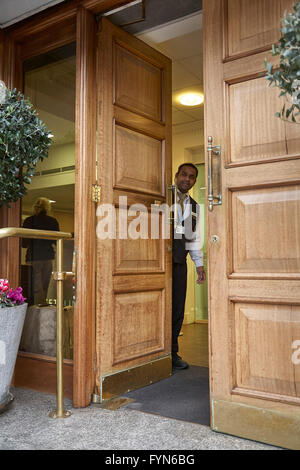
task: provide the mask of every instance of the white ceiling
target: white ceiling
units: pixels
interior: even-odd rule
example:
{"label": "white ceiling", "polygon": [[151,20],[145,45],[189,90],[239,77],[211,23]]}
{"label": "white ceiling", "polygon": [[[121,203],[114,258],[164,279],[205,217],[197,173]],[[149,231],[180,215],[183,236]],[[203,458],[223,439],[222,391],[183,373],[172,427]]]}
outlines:
{"label": "white ceiling", "polygon": [[63,2],[65,0],[0,0],[0,28],[3,28],[20,21],[41,11],[59,3]]}
{"label": "white ceiling", "polygon": [[173,106],[173,128],[175,132],[181,128],[199,121],[203,121],[203,104],[195,107],[187,107],[182,105],[176,101],[176,97],[183,92],[194,91],[198,91],[203,92],[203,75],[202,32],[202,13],[200,12],[171,23],[137,35],[137,37],[162,53],[172,59],[172,84]]}

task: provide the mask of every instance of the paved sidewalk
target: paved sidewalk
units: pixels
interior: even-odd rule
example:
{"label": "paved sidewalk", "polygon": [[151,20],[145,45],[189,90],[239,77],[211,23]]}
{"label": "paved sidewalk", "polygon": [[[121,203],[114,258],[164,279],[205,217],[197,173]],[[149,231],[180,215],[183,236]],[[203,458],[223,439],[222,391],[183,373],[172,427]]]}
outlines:
{"label": "paved sidewalk", "polygon": [[72,404],[70,400],[65,399],[65,408],[72,412],[72,416],[65,419],[52,419],[48,417],[48,413],[57,407],[55,396],[22,389],[14,388],[12,392],[15,398],[9,409],[0,415],[0,450],[167,450],[270,450],[278,448],[251,441],[211,431],[209,427],[154,415],[122,407],[114,411],[95,405],[82,409],[72,409]]}

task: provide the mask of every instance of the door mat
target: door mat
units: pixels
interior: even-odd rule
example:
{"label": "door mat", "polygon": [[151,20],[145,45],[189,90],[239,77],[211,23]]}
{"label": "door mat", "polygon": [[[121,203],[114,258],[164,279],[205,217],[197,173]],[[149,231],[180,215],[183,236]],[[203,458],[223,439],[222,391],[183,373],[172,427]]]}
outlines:
{"label": "door mat", "polygon": [[159,415],[209,426],[210,422],[209,387],[209,372],[208,368],[196,366],[191,366],[187,369],[183,370],[174,370],[172,376],[143,388],[122,395],[135,401],[125,404],[124,408],[128,408]]}

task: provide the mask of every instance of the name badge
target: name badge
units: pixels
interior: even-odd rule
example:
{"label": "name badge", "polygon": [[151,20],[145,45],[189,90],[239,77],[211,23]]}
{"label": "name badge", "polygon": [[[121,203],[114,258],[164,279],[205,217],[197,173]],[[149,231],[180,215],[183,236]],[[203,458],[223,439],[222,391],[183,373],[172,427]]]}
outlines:
{"label": "name badge", "polygon": [[184,231],[184,227],[182,226],[177,226],[175,230],[176,233],[178,234],[182,234],[186,233]]}

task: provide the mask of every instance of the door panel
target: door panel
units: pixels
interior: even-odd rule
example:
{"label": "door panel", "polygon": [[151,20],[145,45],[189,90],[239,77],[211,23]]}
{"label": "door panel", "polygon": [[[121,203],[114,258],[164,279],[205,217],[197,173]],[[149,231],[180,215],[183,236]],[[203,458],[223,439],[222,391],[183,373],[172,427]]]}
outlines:
{"label": "door panel", "polygon": [[[207,215],[208,235],[209,307],[212,429],[293,449],[300,448],[299,436],[296,431],[300,423],[300,372],[295,350],[300,339],[299,282],[300,255],[299,210],[300,193],[299,189],[300,161],[299,126],[284,122],[273,115],[282,108],[278,90],[269,87],[265,75],[264,60],[272,43],[279,39],[280,16],[295,2],[270,0],[247,2],[242,0],[204,1],[204,28],[206,119],[206,138],[213,135],[214,145],[222,145],[222,183],[223,203]],[[212,243],[213,234],[219,237],[219,243]]]}
{"label": "door panel", "polygon": [[237,56],[243,56],[252,54],[260,50],[266,50],[274,43],[278,40],[279,25],[278,20],[283,14],[286,9],[290,8],[295,4],[295,0],[273,0],[270,8],[270,0],[253,0],[250,2],[247,0],[224,0],[224,16],[225,20],[224,27],[224,32],[226,51],[226,58],[231,59]]}
{"label": "door panel", "polygon": [[263,398],[271,398],[294,403],[300,404],[300,370],[291,360],[291,344],[300,337],[300,305],[270,303],[254,303],[248,302],[233,302],[233,307],[235,338],[235,347],[234,351],[236,370],[233,392],[239,391],[250,395],[255,393],[255,396]]}
{"label": "door panel", "polygon": [[266,45],[271,44],[278,39],[278,32],[277,23],[281,13],[281,0],[273,0],[271,10],[269,0],[254,0],[250,2],[246,0],[228,0],[228,37],[229,57],[238,54],[248,54],[259,48],[264,48]]}
{"label": "door panel", "polygon": [[[134,131],[125,127],[116,125],[114,130],[115,138],[115,149],[114,156],[115,176],[114,187],[130,191],[134,185],[135,190],[143,193],[147,193],[160,196],[164,191],[163,184],[164,180],[162,172],[155,173],[152,168],[164,168],[164,153],[162,147],[162,141],[156,138],[148,136],[140,132]],[[140,165],[135,165],[138,160]]]}
{"label": "door panel", "polygon": [[[166,183],[171,181],[171,61],[140,41],[111,24],[107,19],[102,19],[99,28],[99,66],[98,71],[99,107],[98,130],[98,182],[101,187],[101,202],[97,212],[99,218],[101,204],[113,204],[115,217],[115,237],[98,240],[97,257],[97,365],[96,388],[97,399],[102,400],[123,392],[165,377],[171,373],[170,349],[171,303],[171,254],[168,250],[169,241],[162,238],[162,215],[159,216],[160,234],[151,238],[152,218],[151,205],[166,202]],[[125,371],[129,371],[130,383],[126,380]]]}
{"label": "door panel", "polygon": [[[114,267],[113,274],[144,273],[152,272],[153,273],[165,272],[165,245],[164,240],[160,238],[154,239],[122,239],[124,230],[122,228],[122,234],[119,225],[120,216],[125,220],[126,216],[128,220],[126,227],[127,231],[130,224],[134,222],[135,218],[129,216],[127,217],[127,209],[120,208],[116,210],[117,221],[116,240],[114,240]],[[146,217],[145,221],[150,228],[151,218],[146,212],[145,217]],[[161,234],[161,222],[159,228]],[[123,216],[120,212],[124,213]]]}
{"label": "door panel", "polygon": [[114,64],[115,77],[114,78],[114,88],[115,98],[114,103],[118,106],[123,107],[138,114],[144,115],[151,119],[158,121],[162,121],[162,104],[161,100],[162,80],[162,72],[161,68],[151,63],[146,58],[140,57],[136,53],[132,53],[126,44],[122,45],[117,39],[113,44]]}
{"label": "door panel", "polygon": [[233,274],[245,273],[263,275],[264,279],[276,273],[280,276],[288,273],[300,276],[300,257],[295,248],[299,240],[299,230],[298,230],[300,214],[300,190],[299,185],[284,186],[238,191],[233,192],[231,201],[232,207],[232,236],[233,270]]}
{"label": "door panel", "polygon": [[[274,87],[266,92],[269,83],[263,78],[256,78],[256,79],[244,81],[240,83],[228,84],[230,120],[229,124],[231,149],[230,156],[230,163],[243,163],[255,160],[263,160],[287,154],[285,126],[284,122],[275,117],[275,113],[281,108],[281,102],[278,96],[278,92]],[[239,113],[242,108],[244,113]],[[238,115],[240,119],[236,119]]]}

